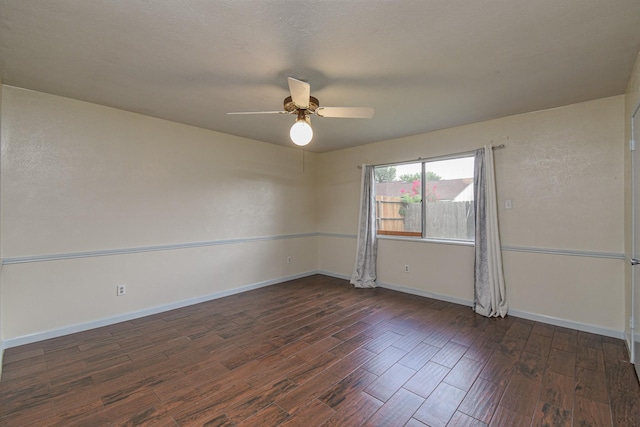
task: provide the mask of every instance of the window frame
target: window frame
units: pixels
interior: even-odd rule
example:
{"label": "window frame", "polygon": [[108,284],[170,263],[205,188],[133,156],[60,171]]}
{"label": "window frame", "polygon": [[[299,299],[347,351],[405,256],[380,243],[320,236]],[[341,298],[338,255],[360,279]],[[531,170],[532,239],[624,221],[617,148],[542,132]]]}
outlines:
{"label": "window frame", "polygon": [[[395,240],[420,241],[458,245],[471,246],[475,245],[475,238],[471,239],[442,238],[430,237],[425,236],[426,224],[425,191],[426,167],[426,163],[475,157],[475,151],[466,152],[453,154],[405,161],[374,165],[374,169],[379,168],[404,165],[416,163],[420,163],[421,167],[421,230],[420,232],[404,231],[378,230],[378,221],[376,221],[376,238]],[[374,182],[374,195],[376,191],[375,187],[380,183]]]}

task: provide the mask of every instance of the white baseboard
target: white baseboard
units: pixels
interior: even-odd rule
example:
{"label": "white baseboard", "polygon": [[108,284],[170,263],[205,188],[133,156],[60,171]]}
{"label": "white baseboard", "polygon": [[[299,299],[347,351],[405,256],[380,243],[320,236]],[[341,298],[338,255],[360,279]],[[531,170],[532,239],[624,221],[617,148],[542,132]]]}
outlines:
{"label": "white baseboard", "polygon": [[269,280],[247,285],[232,289],[203,296],[180,301],[133,312],[126,313],[79,324],[72,325],[9,339],[3,342],[2,353],[6,349],[62,336],[106,326],[143,317],[212,300],[248,291],[292,280],[309,276],[317,273],[317,271],[311,271]]}
{"label": "white baseboard", "polygon": [[[510,308],[507,315],[524,319],[567,328],[625,340],[625,332],[621,331],[604,328],[589,324],[572,321],[568,320],[519,310],[515,310]],[[378,286],[389,289],[410,294],[439,300],[471,307],[473,306],[473,301],[450,296],[442,295],[403,286],[377,281]],[[316,273],[334,277],[349,280],[350,276],[332,272],[321,270]]]}
{"label": "white baseboard", "polygon": [[624,331],[615,330],[584,323],[576,322],[564,319],[517,310],[509,309],[508,315],[524,319],[531,320],[552,325],[576,330],[620,339],[624,341]]}
{"label": "white baseboard", "polygon": [[[110,325],[204,302],[292,280],[318,274],[349,280],[351,276],[323,270],[315,270],[260,282],[195,298],[184,300],[169,304],[114,316],[84,323],[68,326],[10,339],[0,342],[0,364],[5,349],[58,337]],[[592,325],[513,309],[509,309],[509,315],[516,317],[548,324],[621,339],[626,339],[624,331],[613,330]],[[471,307],[472,301],[455,297],[448,296],[388,283],[378,282],[378,286],[405,293],[444,301]]]}
{"label": "white baseboard", "polygon": [[419,290],[398,285],[381,282],[377,283],[381,287],[405,293],[419,296],[438,300],[457,304],[465,306],[472,307],[473,305],[473,301],[455,297],[437,294],[423,290]]}

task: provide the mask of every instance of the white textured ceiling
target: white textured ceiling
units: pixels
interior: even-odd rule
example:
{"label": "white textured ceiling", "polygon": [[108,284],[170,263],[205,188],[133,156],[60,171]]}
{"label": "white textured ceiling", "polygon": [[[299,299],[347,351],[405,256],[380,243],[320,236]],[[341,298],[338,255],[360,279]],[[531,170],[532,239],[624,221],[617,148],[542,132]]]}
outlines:
{"label": "white textured ceiling", "polygon": [[377,115],[371,120],[312,118],[315,136],[308,150],[321,152],[440,129],[483,120],[574,103],[623,93],[640,46],[640,0],[325,0],[0,0],[0,73],[4,84],[55,94],[277,144],[292,145],[287,133],[295,118],[289,115],[229,116],[230,111],[279,110],[288,91],[286,77],[291,76],[311,83],[312,93],[325,106],[375,106]]}

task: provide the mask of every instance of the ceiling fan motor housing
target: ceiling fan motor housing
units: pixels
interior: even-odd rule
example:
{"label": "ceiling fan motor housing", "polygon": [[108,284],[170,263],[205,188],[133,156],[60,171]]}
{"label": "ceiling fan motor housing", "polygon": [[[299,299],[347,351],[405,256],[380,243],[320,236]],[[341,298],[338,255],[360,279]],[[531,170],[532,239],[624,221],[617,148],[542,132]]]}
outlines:
{"label": "ceiling fan motor housing", "polygon": [[305,110],[309,113],[305,114],[310,114],[314,113],[317,108],[319,107],[319,103],[318,99],[312,96],[309,97],[309,105],[305,108],[301,108],[294,103],[292,98],[293,97],[289,96],[284,99],[284,110],[290,113],[297,113],[298,109]]}

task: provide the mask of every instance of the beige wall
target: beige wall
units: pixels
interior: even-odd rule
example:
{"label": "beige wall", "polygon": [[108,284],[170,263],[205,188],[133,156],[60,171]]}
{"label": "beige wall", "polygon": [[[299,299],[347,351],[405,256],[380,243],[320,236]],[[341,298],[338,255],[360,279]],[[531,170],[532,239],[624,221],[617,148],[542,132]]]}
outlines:
{"label": "beige wall", "polygon": [[[500,223],[509,302],[512,313],[562,323],[582,325],[604,333],[619,335],[624,328],[624,277],[623,244],[624,202],[623,180],[624,96],[618,96],[554,109],[525,114],[344,150],[321,154],[318,158],[319,224],[319,269],[338,275],[351,275],[354,256],[360,173],[356,166],[363,163],[377,164],[443,155],[470,150],[490,143],[507,145],[507,149],[495,151]],[[434,294],[450,300],[470,303],[472,299],[473,249],[467,246],[385,239],[379,241],[379,282],[421,294]],[[504,199],[512,199],[513,209],[503,210]],[[411,265],[410,274],[403,271],[406,263]]]}
{"label": "beige wall", "polygon": [[[2,256],[5,262],[2,272],[2,337],[6,340],[62,329],[213,295],[315,271],[317,262],[315,181],[316,155],[306,153],[304,169],[300,150],[240,138],[61,97],[5,86],[2,101]],[[127,296],[116,297],[116,284],[127,284]]]}
{"label": "beige wall", "polygon": [[[33,337],[116,319],[128,315],[236,291],[319,270],[341,276],[350,276],[354,258],[361,163],[385,163],[466,151],[490,143],[508,145],[495,153],[505,270],[511,313],[616,335],[624,329],[624,145],[624,95],[317,155],[307,153],[304,169],[300,150],[244,139],[60,97],[3,86],[0,245],[5,263],[0,276],[1,337],[15,344]],[[383,284],[407,291],[469,304],[472,299],[473,250],[471,246],[385,239],[379,245],[379,279]],[[115,285],[128,284],[127,296],[115,297]],[[506,197],[514,201],[512,210],[501,209]],[[406,263],[412,265],[410,274],[402,270]]]}

